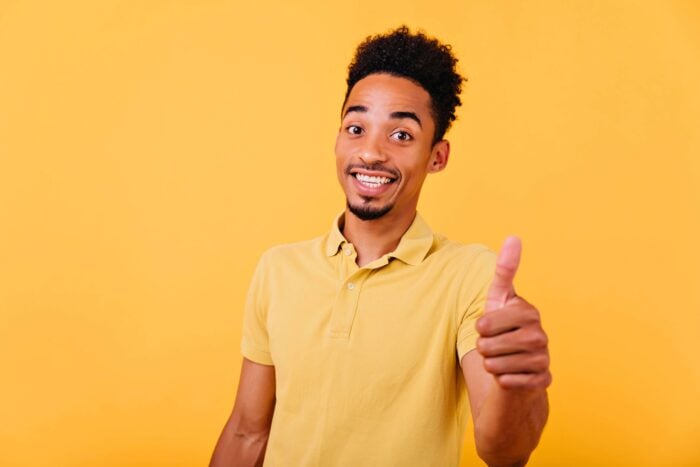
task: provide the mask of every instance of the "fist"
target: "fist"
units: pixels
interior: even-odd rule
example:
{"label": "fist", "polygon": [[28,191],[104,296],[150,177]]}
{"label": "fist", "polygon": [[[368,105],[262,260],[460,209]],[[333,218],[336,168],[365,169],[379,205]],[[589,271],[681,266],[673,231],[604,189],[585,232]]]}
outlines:
{"label": "fist", "polygon": [[539,311],[524,299],[516,295],[513,282],[519,263],[521,251],[521,241],[516,237],[509,237],[504,244],[498,257],[494,278],[488,293],[484,315],[476,322],[476,329],[480,336],[477,341],[477,351],[482,355],[485,370],[493,375],[497,383],[504,389],[544,389],[552,383],[549,368],[548,338],[541,325]]}

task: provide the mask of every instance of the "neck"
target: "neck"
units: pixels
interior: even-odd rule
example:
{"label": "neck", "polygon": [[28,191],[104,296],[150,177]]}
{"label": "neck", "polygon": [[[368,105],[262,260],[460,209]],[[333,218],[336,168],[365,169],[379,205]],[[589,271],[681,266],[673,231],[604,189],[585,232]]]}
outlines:
{"label": "neck", "polygon": [[357,253],[357,265],[361,267],[395,250],[404,234],[409,228],[415,217],[416,209],[404,214],[395,214],[389,213],[378,219],[364,221],[355,216],[346,207],[344,219],[343,234],[348,241],[353,244]]}

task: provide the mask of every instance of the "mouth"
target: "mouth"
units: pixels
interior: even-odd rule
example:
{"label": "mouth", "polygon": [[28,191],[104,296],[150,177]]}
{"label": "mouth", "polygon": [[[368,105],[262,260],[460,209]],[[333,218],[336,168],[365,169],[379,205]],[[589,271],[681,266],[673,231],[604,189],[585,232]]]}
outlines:
{"label": "mouth", "polygon": [[358,168],[349,170],[349,175],[357,180],[358,184],[369,189],[378,189],[394,183],[398,178],[397,174],[386,171],[367,170]]}
{"label": "mouth", "polygon": [[373,199],[386,193],[391,189],[392,184],[395,184],[399,178],[392,173],[381,171],[368,171],[363,169],[349,170],[349,174],[354,180],[355,192],[365,199],[365,203]]}
{"label": "mouth", "polygon": [[355,173],[351,175],[361,184],[369,188],[376,188],[393,183],[395,179],[390,177],[384,176],[378,176],[368,175],[361,173]]}

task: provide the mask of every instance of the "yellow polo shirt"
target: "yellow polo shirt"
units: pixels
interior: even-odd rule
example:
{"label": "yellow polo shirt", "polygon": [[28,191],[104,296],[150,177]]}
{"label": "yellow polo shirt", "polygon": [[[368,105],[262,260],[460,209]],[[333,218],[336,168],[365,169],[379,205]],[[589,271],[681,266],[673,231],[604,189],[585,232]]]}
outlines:
{"label": "yellow polo shirt", "polygon": [[359,269],[354,248],[343,236],[337,223],[343,219],[342,213],[328,234],[309,241],[274,247],[261,256],[249,291],[244,319],[242,355],[250,360],[275,367],[277,399],[264,464],[271,467],[458,466],[469,409],[460,363],[462,356],[474,348],[477,335],[473,325],[483,310],[486,292],[495,268],[495,254],[482,245],[461,245],[433,232],[418,214],[395,250]]}

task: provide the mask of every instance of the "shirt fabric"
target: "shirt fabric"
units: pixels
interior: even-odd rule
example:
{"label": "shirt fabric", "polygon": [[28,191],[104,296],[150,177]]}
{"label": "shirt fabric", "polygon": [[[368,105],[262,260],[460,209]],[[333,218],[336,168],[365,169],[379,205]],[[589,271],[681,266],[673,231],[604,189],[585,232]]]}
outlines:
{"label": "shirt fabric", "polygon": [[251,361],[275,367],[276,403],[264,463],[267,467],[286,466],[458,466],[469,409],[460,362],[462,357],[476,346],[475,320],[482,314],[497,256],[481,244],[461,245],[433,232],[418,214],[394,251],[360,268],[356,265],[356,250],[341,234],[342,213],[328,234],[308,241],[274,247],[262,255],[253,277],[246,304],[241,354]]}

